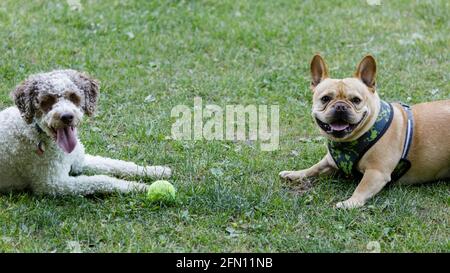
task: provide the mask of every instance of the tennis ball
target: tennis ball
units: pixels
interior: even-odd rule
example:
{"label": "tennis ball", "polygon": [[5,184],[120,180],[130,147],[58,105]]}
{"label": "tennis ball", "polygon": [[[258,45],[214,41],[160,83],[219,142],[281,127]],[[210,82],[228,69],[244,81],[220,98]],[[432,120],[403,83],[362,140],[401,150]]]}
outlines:
{"label": "tennis ball", "polygon": [[159,201],[160,202],[171,202],[175,201],[176,195],[176,191],[174,187],[170,182],[163,180],[158,180],[151,184],[149,188],[147,193],[147,197],[150,201],[155,202]]}

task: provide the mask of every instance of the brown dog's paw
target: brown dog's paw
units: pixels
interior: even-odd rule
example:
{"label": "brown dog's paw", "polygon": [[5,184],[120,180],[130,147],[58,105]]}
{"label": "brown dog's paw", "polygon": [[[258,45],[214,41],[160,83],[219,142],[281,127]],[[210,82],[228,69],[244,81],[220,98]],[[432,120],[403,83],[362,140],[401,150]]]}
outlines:
{"label": "brown dog's paw", "polygon": [[283,171],[279,173],[279,176],[283,179],[291,181],[301,181],[307,177],[303,171]]}
{"label": "brown dog's paw", "polygon": [[336,208],[343,209],[348,209],[359,208],[363,206],[364,206],[364,202],[363,202],[350,198],[350,199],[340,202],[339,202],[336,204]]}

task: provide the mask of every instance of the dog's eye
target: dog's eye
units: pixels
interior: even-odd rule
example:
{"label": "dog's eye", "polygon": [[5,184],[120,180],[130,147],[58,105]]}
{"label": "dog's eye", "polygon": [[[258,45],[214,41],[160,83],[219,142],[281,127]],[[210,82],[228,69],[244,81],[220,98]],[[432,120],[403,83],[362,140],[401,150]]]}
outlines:
{"label": "dog's eye", "polygon": [[69,100],[73,103],[78,106],[80,104],[81,100],[81,98],[75,93],[73,93],[69,95]]}
{"label": "dog's eye", "polygon": [[322,103],[325,103],[323,104],[328,103],[331,99],[331,97],[326,95],[327,96],[323,96],[321,99]]}
{"label": "dog's eye", "polygon": [[351,102],[355,104],[359,104],[361,101],[361,99],[357,97],[355,97],[351,99]]}
{"label": "dog's eye", "polygon": [[42,110],[47,112],[51,110],[52,106],[55,104],[56,100],[56,98],[52,96],[44,96],[40,101],[40,103],[39,103]]}

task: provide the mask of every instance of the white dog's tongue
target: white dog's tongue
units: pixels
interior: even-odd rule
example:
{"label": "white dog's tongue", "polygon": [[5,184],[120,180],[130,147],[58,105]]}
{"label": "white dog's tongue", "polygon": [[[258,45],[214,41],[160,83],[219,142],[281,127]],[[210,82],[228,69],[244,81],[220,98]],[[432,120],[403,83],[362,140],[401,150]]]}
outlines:
{"label": "white dog's tongue", "polygon": [[75,148],[77,144],[76,133],[76,129],[71,127],[67,127],[65,128],[61,128],[57,130],[57,143],[60,148],[67,153],[71,153]]}
{"label": "white dog's tongue", "polygon": [[341,131],[346,129],[350,126],[349,125],[348,123],[337,122],[335,123],[331,123],[330,125],[333,130],[337,131]]}

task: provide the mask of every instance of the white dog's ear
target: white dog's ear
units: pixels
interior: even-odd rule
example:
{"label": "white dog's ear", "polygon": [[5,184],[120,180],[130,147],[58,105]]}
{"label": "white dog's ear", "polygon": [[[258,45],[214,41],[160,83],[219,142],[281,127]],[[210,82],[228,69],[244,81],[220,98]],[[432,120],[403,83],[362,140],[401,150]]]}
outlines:
{"label": "white dog's ear", "polygon": [[69,74],[73,82],[84,92],[85,98],[85,103],[82,107],[83,111],[89,116],[93,115],[96,109],[97,104],[99,95],[99,82],[87,74],[73,70],[68,70],[68,74]]}
{"label": "white dog's ear", "polygon": [[35,113],[35,101],[37,98],[38,89],[35,81],[31,79],[27,79],[16,87],[16,88],[11,94],[11,95],[23,118],[27,124],[31,124],[33,121]]}
{"label": "white dog's ear", "polygon": [[320,82],[326,78],[328,78],[328,71],[327,66],[325,62],[322,57],[318,54],[316,54],[311,61],[310,67],[312,80],[311,83],[311,89],[313,90]]}
{"label": "white dog's ear", "polygon": [[370,55],[366,55],[360,62],[355,73],[355,77],[359,78],[371,91],[375,91],[376,79],[376,62],[374,57]]}

